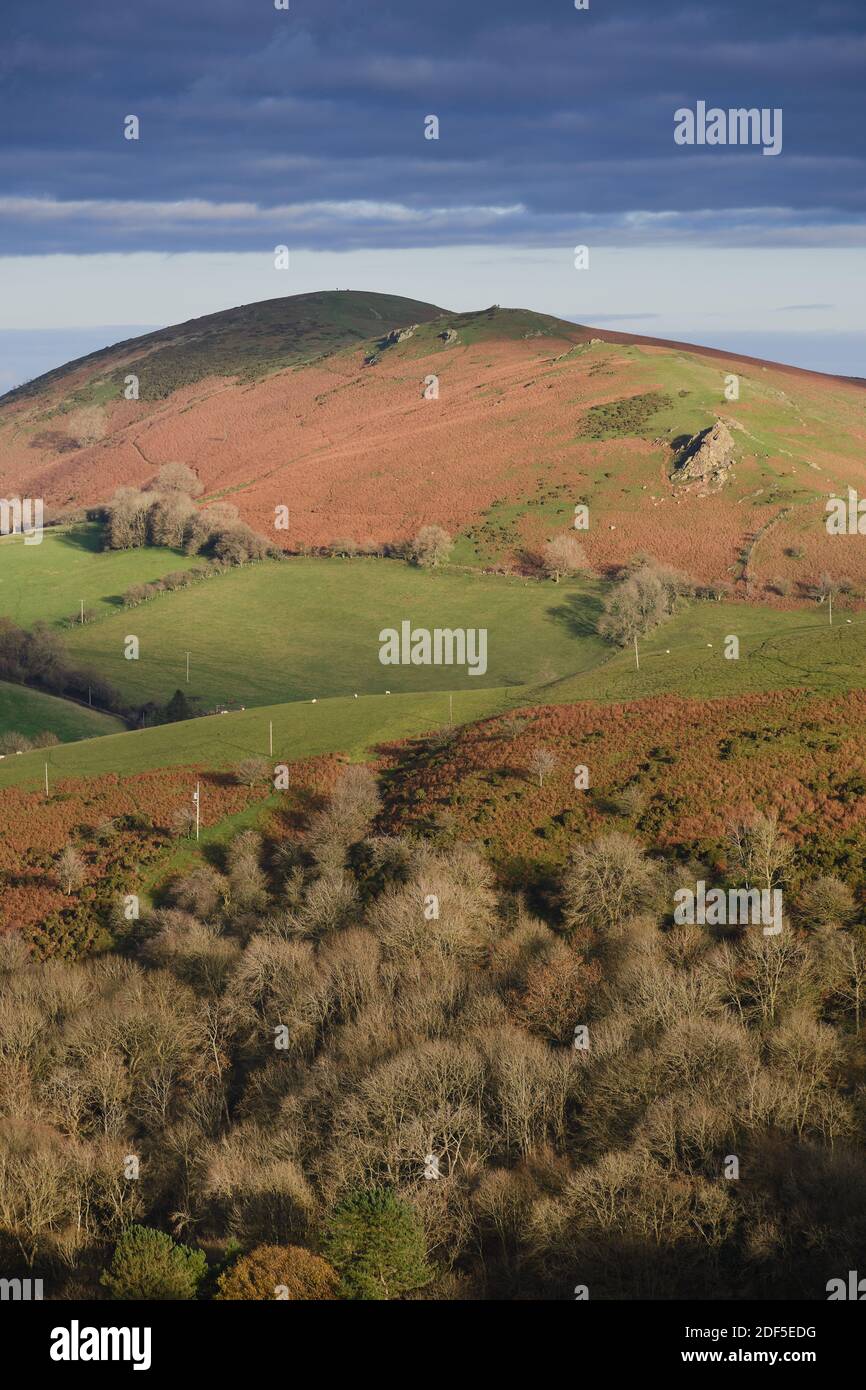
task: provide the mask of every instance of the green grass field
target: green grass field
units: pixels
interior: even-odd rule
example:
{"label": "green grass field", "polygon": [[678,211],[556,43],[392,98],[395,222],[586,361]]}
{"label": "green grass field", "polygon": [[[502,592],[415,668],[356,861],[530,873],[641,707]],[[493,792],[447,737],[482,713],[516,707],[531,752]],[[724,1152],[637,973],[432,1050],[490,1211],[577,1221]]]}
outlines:
{"label": "green grass field", "polygon": [[[781,612],[750,605],[697,602],[639,644],[640,670],[636,669],[633,650],[618,650],[608,661],[592,670],[551,683],[540,693],[549,704],[583,700],[626,701],[671,693],[700,698],[714,698],[798,687],[814,693],[833,694],[862,685],[866,679],[866,614],[835,614],[832,628],[825,612]],[[739,637],[740,653],[738,660],[725,658],[725,640],[730,634]]]}
{"label": "green grass field", "polygon": [[[128,585],[179,566],[180,557],[167,551],[99,552],[93,527],[49,535],[39,548],[6,542],[1,551],[0,612],[9,611],[9,594],[17,592],[19,621],[66,614],[77,592],[103,616],[64,635],[74,660],[96,667],[132,701],[165,700],[178,686],[212,706],[220,702],[245,704],[247,711],[129,733],[103,715],[15,686],[0,687],[0,726],[32,734],[48,727],[64,740],[84,739],[49,751],[55,776],[84,776],[185,764],[227,766],[252,752],[267,753],[268,720],[274,721],[275,756],[287,760],[337,750],[356,756],[381,742],[417,734],[447,723],[449,689],[458,723],[511,707],[592,699],[624,701],[668,693],[708,698],[796,686],[828,694],[862,684],[866,667],[866,617],[838,611],[831,629],[825,610],[785,611],[744,604],[696,602],[640,645],[640,671],[630,650],[621,653],[600,640],[594,630],[603,592],[596,582],[543,583],[451,571],[423,571],[396,561],[289,559],[230,571],[132,610],[120,611],[111,598]],[[379,661],[379,631],[407,619],[422,627],[485,627],[488,631],[488,671],[478,678],[454,667],[383,666]],[[3,762],[0,785],[38,783],[43,755],[35,752]],[[740,637],[740,660],[725,660],[723,643],[730,633]],[[140,660],[123,659],[124,638],[139,636]],[[190,652],[191,683],[185,681],[186,651]],[[19,581],[10,588],[10,563]]]}
{"label": "green grass field", "polygon": [[[234,570],[68,634],[69,651],[79,663],[95,667],[131,701],[166,700],[178,686],[203,700],[208,709],[221,702],[257,705],[333,696],[529,685],[589,669],[607,654],[594,629],[601,602],[597,584],[539,583],[504,577],[421,570],[396,561],[291,559]],[[405,618],[424,628],[487,628],[488,668],[484,675],[470,676],[465,668],[437,666],[385,666],[379,662],[379,631],[398,627]],[[140,641],[139,660],[124,658],[124,638],[133,633]],[[186,651],[190,653],[190,683],[186,683]]]}
{"label": "green grass field", "polygon": [[[579,700],[625,701],[667,694],[708,698],[795,687],[830,695],[862,684],[866,661],[866,619],[836,619],[835,625],[798,613],[778,614],[745,605],[695,604],[640,645],[641,668],[635,671],[633,652],[607,649],[592,670],[531,685],[458,690],[453,693],[453,722],[464,723],[522,706],[567,703]],[[269,721],[274,723],[274,761],[286,761],[335,751],[357,758],[378,745],[444,727],[449,721],[449,695],[445,692],[332,698],[279,704],[69,744],[47,751],[54,778],[96,776],[110,772],[127,774],[163,766],[196,765],[223,769],[251,754],[268,755]],[[39,786],[44,755],[33,752],[0,764],[0,785]],[[732,632],[740,637],[740,659],[725,659],[724,640]]]}
{"label": "green grass field", "polygon": [[[125,775],[165,766],[197,765],[216,769],[231,766],[249,755],[269,755],[269,722],[273,723],[274,761],[286,761],[338,751],[357,758],[381,743],[405,738],[446,725],[450,716],[448,693],[364,697],[278,705],[139,730],[25,754],[0,764],[0,786],[40,786],[46,756],[54,778],[92,777],[115,771]],[[508,707],[508,696],[505,690],[458,691],[453,697],[454,723],[478,719]]]}
{"label": "green grass field", "polygon": [[73,702],[21,686],[0,681],[0,732],[13,731],[29,736],[48,731],[54,733],[63,742],[93,738],[122,731],[125,727],[121,720],[94,710],[87,709]]}
{"label": "green grass field", "polygon": [[0,540],[0,615],[10,618],[24,628],[40,621],[55,623],[79,611],[81,600],[101,618],[120,612],[122,593],[133,584],[152,581],[174,570],[188,569],[203,562],[200,557],[156,547],[125,551],[101,551],[101,527],[94,522],[46,531],[40,545],[26,545],[17,537]]}

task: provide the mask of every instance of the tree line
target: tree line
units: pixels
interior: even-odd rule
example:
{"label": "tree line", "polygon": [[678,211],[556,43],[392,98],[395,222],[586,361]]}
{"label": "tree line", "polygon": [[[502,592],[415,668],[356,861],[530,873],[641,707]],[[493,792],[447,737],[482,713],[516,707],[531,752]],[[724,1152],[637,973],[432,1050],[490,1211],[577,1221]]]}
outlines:
{"label": "tree line", "polygon": [[[219,860],[198,862],[169,881],[159,905],[130,929],[122,950],[96,958],[35,963],[19,939],[0,942],[0,1229],[5,1269],[39,1273],[63,1297],[572,1298],[578,1286],[594,1297],[823,1297],[826,1280],[856,1266],[866,1230],[862,1007],[866,978],[866,922],[846,883],[830,877],[799,886],[784,932],[672,925],[670,892],[685,868],[618,830],[576,843],[546,905],[500,889],[477,846],[381,833],[379,789],[371,770],[347,767],[330,797],[310,801],[303,831],[269,839],[250,829],[234,837]],[[795,853],[772,816],[732,830],[731,871],[784,882]]]}

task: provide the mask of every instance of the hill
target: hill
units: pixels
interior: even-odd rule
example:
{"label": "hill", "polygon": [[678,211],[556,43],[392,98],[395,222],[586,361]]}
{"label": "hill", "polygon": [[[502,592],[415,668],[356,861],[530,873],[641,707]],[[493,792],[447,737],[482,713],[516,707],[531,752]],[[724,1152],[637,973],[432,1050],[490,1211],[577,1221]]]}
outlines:
{"label": "hill", "polygon": [[134,368],[139,376],[142,396],[152,400],[166,398],[178,390],[214,375],[250,380],[286,366],[309,361],[414,320],[424,321],[443,312],[435,306],[394,295],[333,291],[278,298],[221,311],[106,347],[44,374],[0,397],[0,403],[42,402],[54,394],[83,406],[100,398],[99,381],[121,387],[120,373]]}
{"label": "hill", "polygon": [[[39,734],[52,733],[63,743],[121,732],[126,728],[120,719],[56,696],[5,681],[0,681],[0,733],[16,732],[30,739]],[[42,749],[43,760],[46,755]]]}
{"label": "hill", "polygon": [[[826,534],[825,500],[851,486],[866,495],[866,397],[861,384],[707,349],[590,328],[526,310],[498,308],[458,315],[410,300],[344,291],[246,306],[108,349],[44,377],[0,400],[0,493],[43,496],[56,505],[102,501],[120,484],[145,484],[165,462],[182,461],[197,471],[208,499],[229,498],[252,524],[292,550],[348,538],[362,544],[404,540],[426,522],[436,521],[459,538],[455,558],[469,565],[519,564],[549,536],[573,525],[575,505],[589,508],[588,555],[602,572],[644,549],[661,555],[705,581],[730,581],[745,595],[801,599],[820,571],[866,585],[866,551],[856,538]],[[733,442],[728,468],[714,487],[672,479],[684,443],[721,419]],[[140,377],[141,399],[125,401],[122,384],[130,371]],[[289,530],[273,532],[274,507],[289,507]],[[736,376],[737,399],[726,399],[729,376]]]}

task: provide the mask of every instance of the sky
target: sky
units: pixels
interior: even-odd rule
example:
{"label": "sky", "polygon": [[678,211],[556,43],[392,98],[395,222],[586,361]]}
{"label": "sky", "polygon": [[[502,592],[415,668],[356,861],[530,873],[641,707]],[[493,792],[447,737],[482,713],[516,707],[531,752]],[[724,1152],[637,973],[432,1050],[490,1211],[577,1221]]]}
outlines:
{"label": "sky", "polygon": [[[646,0],[517,0],[291,0],[283,10],[272,0],[86,0],[4,0],[0,69],[0,390],[129,334],[257,299],[335,287],[400,293],[462,311],[494,302],[538,309],[582,322],[719,346],[825,370],[866,376],[866,121],[866,7],[861,0],[651,3]],[[760,144],[677,144],[677,111],[719,108],[774,111],[782,149],[766,156]],[[289,247],[289,269],[275,268],[274,249]],[[588,247],[588,269],[574,267],[577,245]],[[438,119],[438,139],[424,138],[432,115]],[[125,139],[134,115],[139,138]]]}

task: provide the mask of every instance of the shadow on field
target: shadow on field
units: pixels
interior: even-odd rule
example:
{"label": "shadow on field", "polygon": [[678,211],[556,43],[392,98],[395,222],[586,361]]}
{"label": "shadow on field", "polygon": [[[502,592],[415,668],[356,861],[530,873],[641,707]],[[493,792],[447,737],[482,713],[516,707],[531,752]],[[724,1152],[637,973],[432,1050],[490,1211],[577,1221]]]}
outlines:
{"label": "shadow on field", "polygon": [[92,524],[88,524],[74,527],[67,531],[51,533],[56,544],[77,550],[92,553],[100,553],[102,549],[102,532],[99,526]]}
{"label": "shadow on field", "polygon": [[564,602],[548,609],[549,615],[566,626],[573,636],[588,637],[597,636],[597,624],[603,608],[602,601],[598,596],[579,591],[564,596]]}

